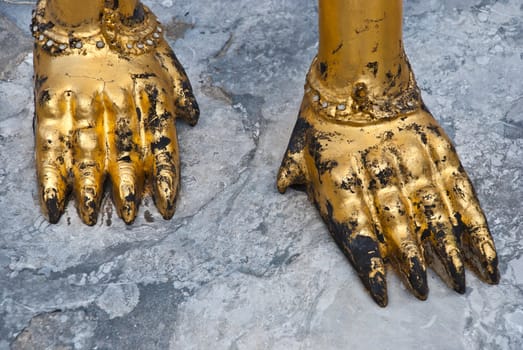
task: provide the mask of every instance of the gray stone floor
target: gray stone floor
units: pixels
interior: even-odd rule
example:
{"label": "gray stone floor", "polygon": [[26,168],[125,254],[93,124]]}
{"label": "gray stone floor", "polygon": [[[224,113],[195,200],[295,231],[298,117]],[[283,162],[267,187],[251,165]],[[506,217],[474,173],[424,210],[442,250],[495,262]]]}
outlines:
{"label": "gray stone floor", "polygon": [[177,213],[171,222],[161,219],[150,199],[146,199],[136,223],[127,227],[116,217],[110,201],[105,201],[98,226],[89,229],[80,223],[72,203],[58,225],[49,225],[39,213],[33,163],[32,55],[29,29],[32,1],[0,1],[0,349],[424,349],[523,349],[523,6],[520,0],[407,0],[405,4],[405,43],[426,103],[453,139],[486,211],[501,259],[502,284],[494,287],[485,285],[469,272],[467,293],[463,297],[451,291],[431,272],[429,280],[431,291],[429,301],[420,302],[406,292],[393,272],[388,275],[390,304],[385,310],[376,306],[364,290],[355,273],[334,244],[318,214],[301,191],[278,195],[273,182],[300,104],[305,73],[317,49],[316,0],[252,0],[146,1],[166,25],[169,39],[192,80],[202,111],[201,123],[195,128],[178,125],[182,159],[182,188]]}

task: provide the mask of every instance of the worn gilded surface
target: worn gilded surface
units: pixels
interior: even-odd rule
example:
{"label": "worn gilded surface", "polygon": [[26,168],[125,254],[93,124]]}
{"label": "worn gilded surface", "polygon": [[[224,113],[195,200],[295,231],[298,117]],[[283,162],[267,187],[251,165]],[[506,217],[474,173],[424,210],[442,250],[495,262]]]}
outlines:
{"label": "worn gilded surface", "polygon": [[318,209],[337,243],[356,269],[363,283],[377,303],[384,307],[387,303],[385,261],[391,261],[408,287],[419,299],[426,299],[428,294],[426,267],[430,264],[447,284],[459,293],[465,293],[465,261],[487,282],[495,284],[499,281],[498,260],[493,239],[471,183],[449,139],[422,102],[419,90],[404,51],[402,37],[402,0],[374,0],[370,1],[342,0],[320,0],[320,42],[318,56],[312,64],[305,88],[305,95],[295,128],[278,176],[278,188],[282,193],[291,185],[306,185],[309,196]]}
{"label": "worn gilded surface", "polygon": [[176,213],[170,221],[163,220],[149,195],[145,195],[132,226],[119,219],[110,198],[103,198],[97,225],[88,227],[80,220],[74,200],[69,200],[59,224],[49,224],[39,207],[39,194],[34,163],[32,34],[29,26],[34,5],[14,4],[0,1],[0,319],[0,349],[38,348],[103,349],[446,349],[523,349],[523,210],[523,129],[522,12],[520,0],[404,0],[404,45],[425,104],[453,142],[485,212],[499,256],[500,285],[489,286],[467,271],[467,293],[459,296],[428,267],[429,299],[421,302],[411,295],[392,268],[387,271],[388,307],[380,309],[368,295],[342,251],[338,249],[318,211],[309,203],[306,193],[289,189],[281,196],[274,182],[303,100],[305,75],[318,51],[317,1],[287,0],[203,0],[193,1],[143,0],[161,21],[165,40],[171,45],[189,77],[203,116],[195,128],[177,123],[181,177]]}
{"label": "worn gilded surface", "polygon": [[199,112],[188,78],[163,36],[162,26],[148,8],[140,5],[128,15],[128,1],[118,2],[123,8],[103,7],[103,1],[70,2],[66,1],[40,0],[35,10],[32,27],[35,44],[34,54],[36,163],[42,208],[51,222],[56,224],[64,211],[69,192],[73,192],[80,217],[87,225],[94,225],[97,221],[106,178],[111,179],[112,195],[118,215],[128,224],[134,221],[145,190],[149,190],[163,218],[170,219],[174,214],[179,181],[179,159],[175,120],[179,116],[192,125],[196,124]]}

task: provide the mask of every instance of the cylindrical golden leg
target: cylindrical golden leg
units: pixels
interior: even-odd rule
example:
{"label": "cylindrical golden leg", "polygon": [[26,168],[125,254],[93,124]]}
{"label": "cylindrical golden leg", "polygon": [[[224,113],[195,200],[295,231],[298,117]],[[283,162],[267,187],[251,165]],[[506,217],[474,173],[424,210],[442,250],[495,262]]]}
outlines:
{"label": "cylindrical golden leg", "polygon": [[319,11],[319,53],[312,65],[307,78],[308,88],[313,91],[312,95],[327,114],[335,120],[346,122],[366,123],[379,120],[395,118],[398,114],[403,114],[417,110],[421,104],[419,93],[402,44],[402,0],[371,0],[367,1],[353,0],[320,0]]}
{"label": "cylindrical golden leg", "polygon": [[63,26],[72,27],[76,27],[84,25],[100,25],[101,16],[103,11],[103,6],[104,0],[86,0],[82,1],[62,0],[48,0],[46,10],[50,18],[51,18],[56,22]]}
{"label": "cylindrical golden leg", "polygon": [[471,184],[459,161],[451,142],[423,104],[402,44],[402,0],[319,0],[319,52],[310,69],[301,110],[278,175],[278,189],[283,192],[293,184],[306,185],[309,196],[319,210],[332,235],[355,269],[374,300],[381,306],[387,305],[386,262],[392,263],[408,288],[421,300],[429,296],[426,269],[429,264],[452,288],[461,293],[465,291],[465,261],[487,282],[495,284],[499,281],[498,262],[493,239]]}
{"label": "cylindrical golden leg", "polygon": [[133,15],[137,5],[140,2],[137,0],[120,0],[118,3],[118,7],[119,11],[123,16],[128,17],[132,16]]}
{"label": "cylindrical golden leg", "polygon": [[409,78],[404,55],[402,41],[402,0],[319,0],[319,37],[318,68],[322,82],[332,88],[344,88],[349,84],[359,81],[373,81],[373,89],[385,89],[389,74],[396,75],[401,66],[400,78],[408,82]]}

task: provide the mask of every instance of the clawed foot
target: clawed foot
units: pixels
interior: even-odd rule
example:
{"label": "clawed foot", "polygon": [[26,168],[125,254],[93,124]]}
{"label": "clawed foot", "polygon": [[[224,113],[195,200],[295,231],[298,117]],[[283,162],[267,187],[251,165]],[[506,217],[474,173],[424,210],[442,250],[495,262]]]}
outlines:
{"label": "clawed foot", "polygon": [[[49,26],[45,16],[45,6],[40,2],[32,28],[36,39],[34,56],[35,78],[36,140],[36,162],[42,207],[50,222],[57,223],[64,211],[69,191],[73,193],[80,216],[85,224],[92,225],[96,223],[106,178],[112,183],[112,196],[119,215],[127,224],[134,221],[145,188],[150,185],[155,203],[164,218],[169,220],[174,214],[179,182],[179,159],[175,120],[179,116],[193,126],[198,121],[199,110],[186,74],[162,36],[162,29],[151,12],[144,7],[145,19],[134,28],[118,22],[117,13],[107,10],[100,30],[85,36],[71,32],[61,35],[59,28]],[[110,36],[117,31],[118,36]]]}
{"label": "clawed foot", "polygon": [[[309,197],[319,210],[336,242],[357,271],[363,283],[377,303],[383,307],[387,304],[386,270],[385,263],[390,262],[399,273],[405,285],[418,298],[424,300],[428,295],[426,267],[431,266],[448,285],[459,293],[465,293],[465,262],[487,283],[495,284],[499,282],[498,262],[493,240],[472,186],[448,137],[425,108],[395,118],[366,123],[353,123],[336,120],[325,112],[329,107],[327,101],[322,101],[314,91],[307,88],[299,116],[278,175],[277,187],[282,194],[291,185],[306,185]],[[340,111],[349,106],[334,106]]]}

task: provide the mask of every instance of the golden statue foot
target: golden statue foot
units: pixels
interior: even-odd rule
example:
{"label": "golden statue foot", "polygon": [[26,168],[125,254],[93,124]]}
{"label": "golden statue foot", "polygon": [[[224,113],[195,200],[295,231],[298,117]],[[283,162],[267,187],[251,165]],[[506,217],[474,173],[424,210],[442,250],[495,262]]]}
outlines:
{"label": "golden statue foot", "polygon": [[[179,159],[175,121],[179,116],[193,126],[198,120],[199,110],[186,74],[162,35],[162,28],[148,8],[134,1],[120,1],[116,9],[101,0],[73,3],[66,0],[39,0],[34,14],[32,29],[34,36],[36,166],[42,208],[51,223],[58,222],[64,210],[69,192],[73,192],[80,217],[88,225],[96,224],[106,177],[112,184],[112,196],[119,215],[126,223],[133,223],[144,191],[150,188],[157,208],[166,220],[174,214],[179,181]],[[129,16],[124,12],[132,4]]]}
{"label": "golden statue foot", "polygon": [[381,306],[387,305],[386,263],[391,262],[407,287],[417,298],[424,300],[428,295],[426,267],[430,265],[448,285],[459,293],[465,293],[465,266],[466,262],[486,283],[496,284],[499,280],[498,263],[495,246],[473,188],[449,139],[424,105],[401,43],[401,1],[377,0],[358,2],[346,0],[320,0],[320,44],[319,53],[309,72],[303,101],[296,125],[278,175],[277,187],[282,194],[291,185],[305,185],[310,199],[320,212],[336,242],[352,264],[374,300]]}

